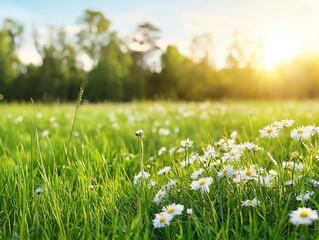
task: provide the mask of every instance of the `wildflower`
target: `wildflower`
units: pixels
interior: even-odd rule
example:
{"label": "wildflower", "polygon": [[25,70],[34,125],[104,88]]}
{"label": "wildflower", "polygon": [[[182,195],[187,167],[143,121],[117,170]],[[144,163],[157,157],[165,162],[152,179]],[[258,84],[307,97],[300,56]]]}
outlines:
{"label": "wildflower", "polygon": [[156,182],[155,181],[151,181],[148,185],[148,189],[152,188],[152,187],[156,186]]}
{"label": "wildflower", "polygon": [[263,148],[258,146],[257,144],[248,142],[246,142],[244,143],[239,145],[239,148],[242,150],[248,150],[255,151],[259,151],[263,150]]}
{"label": "wildflower", "polygon": [[192,158],[187,159],[189,160],[183,161],[180,163],[182,167],[187,167],[189,165],[193,164],[196,159]]}
{"label": "wildflower", "polygon": [[295,184],[295,181],[293,180],[289,180],[285,182],[286,187],[287,186],[291,186]]}
{"label": "wildflower", "polygon": [[173,154],[175,152],[176,148],[175,147],[171,147],[169,150],[169,154]]}
{"label": "wildflower", "polygon": [[196,190],[201,189],[202,195],[205,191],[209,192],[209,186],[212,182],[213,181],[211,177],[207,177],[209,178],[202,178],[198,180],[192,182],[191,184],[191,188],[192,190]]}
{"label": "wildflower", "polygon": [[158,134],[163,136],[167,136],[170,135],[170,130],[165,128],[161,128],[158,130]]}
{"label": "wildflower", "polygon": [[171,169],[171,167],[165,167],[163,168],[158,171],[158,175],[160,175],[168,173]]}
{"label": "wildflower", "polygon": [[159,157],[160,156],[165,152],[167,151],[167,148],[165,147],[161,147],[158,152]]}
{"label": "wildflower", "polygon": [[251,200],[242,201],[242,206],[249,206],[254,207],[258,205],[259,203],[260,202],[255,199],[257,198],[255,198]]}
{"label": "wildflower", "polygon": [[39,120],[40,119],[43,117],[43,114],[40,112],[37,112],[36,116]]}
{"label": "wildflower", "polygon": [[55,122],[56,122],[56,118],[54,117],[50,117],[49,121],[51,124]]}
{"label": "wildflower", "polygon": [[80,133],[76,131],[74,132],[73,133],[73,137],[77,138],[78,137],[80,136]]}
{"label": "wildflower", "polygon": [[230,151],[224,154],[223,159],[223,160],[228,161],[239,160],[240,156],[241,158],[242,152],[238,149],[231,149]]}
{"label": "wildflower", "polygon": [[141,129],[140,129],[135,132],[135,136],[139,137],[143,137],[144,135],[144,131]]}
{"label": "wildflower", "polygon": [[162,190],[162,189],[158,191],[155,196],[153,200],[156,204],[159,204],[167,193],[167,192],[166,190]]}
{"label": "wildflower", "polygon": [[267,172],[272,176],[274,176],[274,177],[278,175],[278,172],[275,170],[271,169]]}
{"label": "wildflower", "polygon": [[213,162],[210,164],[210,168],[211,167],[218,169],[221,163],[221,161],[219,160],[217,160]]}
{"label": "wildflower", "polygon": [[177,184],[177,180],[176,179],[172,179],[165,185],[167,186],[165,186],[167,190],[169,190]]}
{"label": "wildflower", "polygon": [[187,148],[194,146],[193,145],[193,141],[192,141],[188,138],[186,139],[181,141],[181,143],[180,143],[182,147]]}
{"label": "wildflower", "polygon": [[232,139],[235,139],[237,137],[238,133],[237,131],[233,131],[230,135],[231,140]]}
{"label": "wildflower", "polygon": [[233,167],[229,165],[225,165],[217,174],[218,177],[222,177],[226,176],[229,177],[233,176],[235,171],[234,171]]}
{"label": "wildflower", "polygon": [[44,191],[43,190],[40,186],[40,188],[38,188],[35,190],[35,194],[39,195],[40,194]]}
{"label": "wildflower", "polygon": [[312,179],[310,179],[310,181],[313,185],[314,187],[318,187],[319,185],[319,181]]}
{"label": "wildflower", "polygon": [[265,177],[259,176],[258,178],[258,182],[263,186],[270,187],[272,183],[271,180],[272,182],[273,176],[271,175],[266,175]]}
{"label": "wildflower", "polygon": [[286,120],[276,121],[273,123],[273,125],[280,129],[286,127],[291,127],[293,125],[294,121],[295,120],[287,119]]}
{"label": "wildflower", "polygon": [[174,203],[172,204],[162,208],[163,211],[171,215],[172,215],[173,218],[174,216],[182,214],[183,209],[184,211],[184,206],[180,204],[177,204],[177,205]]}
{"label": "wildflower", "polygon": [[318,220],[318,214],[316,210],[312,210],[311,208],[301,207],[300,206],[297,210],[293,211],[289,214],[290,218],[290,222],[295,225],[299,225],[302,224],[309,225],[313,223],[311,222]]}
{"label": "wildflower", "polygon": [[242,170],[240,173],[240,177],[245,180],[251,180],[255,177],[257,176],[257,175],[254,170],[250,169],[245,169],[247,170]]}
{"label": "wildflower", "polygon": [[92,190],[94,189],[94,185],[89,185],[89,189]]}
{"label": "wildflower", "polygon": [[157,228],[161,228],[169,225],[171,220],[173,219],[173,216],[172,215],[165,212],[161,212],[163,213],[155,214],[155,219],[152,220],[153,222],[154,227]]}
{"label": "wildflower", "polygon": [[42,137],[44,138],[48,136],[49,135],[49,131],[48,130],[44,130],[41,134]]}
{"label": "wildflower", "polygon": [[265,126],[263,129],[259,130],[261,138],[262,137],[273,138],[278,136],[278,128],[272,125],[267,125],[269,126]]}
{"label": "wildflower", "polygon": [[193,214],[193,210],[190,208],[191,209],[187,209],[186,213],[189,215],[192,215]]}
{"label": "wildflower", "polygon": [[147,172],[141,171],[140,173],[134,176],[134,181],[132,182],[136,185],[140,183],[141,179],[146,179],[150,177],[150,174]]}
{"label": "wildflower", "polygon": [[193,179],[197,179],[199,175],[201,175],[204,170],[205,169],[201,168],[196,171],[192,173],[191,178]]}
{"label": "wildflower", "polygon": [[17,124],[23,121],[23,116],[22,115],[18,115],[20,116],[16,116],[18,117],[16,118],[14,123]]}
{"label": "wildflower", "polygon": [[208,159],[213,158],[217,156],[216,150],[210,145],[208,145],[206,149],[204,151],[204,158]]}
{"label": "wildflower", "polygon": [[307,128],[303,126],[302,126],[300,127],[299,127],[295,129],[293,129],[290,133],[290,137],[295,140],[309,139],[312,133],[312,130],[309,128]]}
{"label": "wildflower", "polygon": [[314,193],[313,191],[309,192],[311,191],[306,191],[303,195],[302,193],[297,196],[296,199],[298,201],[309,201],[309,200],[311,197],[312,195],[313,197]]}
{"label": "wildflower", "polygon": [[296,163],[291,161],[285,162],[285,161],[282,163],[283,167],[284,168],[293,169],[301,171],[303,168],[303,164],[301,163]]}

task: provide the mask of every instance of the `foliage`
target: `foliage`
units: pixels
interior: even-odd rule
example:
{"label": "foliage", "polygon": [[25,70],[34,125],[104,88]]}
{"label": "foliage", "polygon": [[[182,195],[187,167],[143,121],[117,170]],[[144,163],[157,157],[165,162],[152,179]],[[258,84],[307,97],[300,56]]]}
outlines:
{"label": "foliage", "polygon": [[116,32],[110,30],[111,22],[99,11],[88,10],[80,17],[77,34],[70,34],[65,27],[48,27],[41,30],[35,28],[33,32],[35,46],[42,60],[40,65],[23,65],[19,59],[17,53],[22,40],[23,26],[12,18],[4,20],[0,33],[0,99],[7,101],[27,101],[31,99],[45,102],[60,101],[64,102],[75,100],[80,87],[83,82],[88,82],[84,95],[84,99],[92,102],[113,101],[126,101],[150,99],[163,99],[195,101],[229,99],[296,99],[317,98],[319,94],[319,60],[318,53],[310,53],[301,55],[290,61],[282,64],[270,71],[262,70],[259,65],[261,54],[262,43],[258,40],[250,38],[241,32],[236,31],[233,36],[233,41],[229,47],[225,66],[221,68],[216,68],[213,57],[214,53],[214,42],[211,34],[204,34],[194,37],[190,45],[190,57],[183,54],[177,46],[169,45],[165,48],[161,47],[160,29],[149,22],[140,23],[130,38],[121,39]]}

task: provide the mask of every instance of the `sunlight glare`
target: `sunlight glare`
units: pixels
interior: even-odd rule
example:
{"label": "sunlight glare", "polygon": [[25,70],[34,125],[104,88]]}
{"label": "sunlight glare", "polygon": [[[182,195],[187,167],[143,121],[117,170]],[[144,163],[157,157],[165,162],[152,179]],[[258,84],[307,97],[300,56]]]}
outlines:
{"label": "sunlight glare", "polygon": [[290,60],[298,54],[299,50],[299,48],[297,40],[292,35],[288,34],[280,34],[282,35],[271,36],[264,39],[264,64],[263,64],[265,69],[270,70],[272,69],[279,64],[284,62]]}

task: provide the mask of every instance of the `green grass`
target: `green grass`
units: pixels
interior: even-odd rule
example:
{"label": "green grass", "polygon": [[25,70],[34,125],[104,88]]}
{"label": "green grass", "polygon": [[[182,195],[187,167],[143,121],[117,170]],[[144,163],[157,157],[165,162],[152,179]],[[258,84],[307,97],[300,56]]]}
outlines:
{"label": "green grass", "polygon": [[[118,104],[82,105],[79,109],[72,133],[73,118],[76,110],[76,105],[0,104],[0,239],[315,239],[319,234],[318,221],[310,225],[296,226],[289,222],[289,213],[304,205],[316,211],[319,207],[319,190],[311,184],[310,179],[318,180],[318,136],[314,135],[309,140],[295,141],[289,137],[290,130],[303,125],[319,125],[317,115],[319,105],[316,101],[293,102],[224,102],[216,103],[173,103],[167,102]],[[237,184],[232,180],[236,177],[217,177],[218,172],[228,163],[236,170],[253,169],[253,163],[258,168],[262,167],[266,172],[255,171],[264,177],[271,168],[278,173],[269,187],[262,186],[257,180],[247,180]],[[264,151],[253,152],[245,150],[239,160],[228,162],[221,160],[231,147],[218,148],[214,145],[222,138],[228,140],[233,130],[238,132],[236,143],[253,142],[264,148]],[[155,229],[152,221],[162,208],[173,203],[181,204],[185,207],[182,214],[174,217],[169,226]],[[278,138],[260,138],[259,129],[281,119],[292,119],[296,121],[290,129],[281,130]],[[210,193],[191,189],[191,174],[200,168],[204,169],[200,177],[211,177]],[[153,200],[158,191],[166,185],[171,178],[178,181],[168,192],[160,203],[156,204]],[[141,160],[144,168],[151,176],[138,184],[133,184],[134,178],[141,170]],[[200,161],[208,144],[216,149],[216,157]],[[178,152],[180,142],[188,137],[194,141],[194,147]],[[301,171],[281,167],[284,161],[304,164]],[[309,201],[297,201],[296,196],[307,191],[315,191]],[[193,151],[199,154],[192,165],[182,168],[179,162],[188,161]],[[241,202],[256,197],[260,204],[255,207],[244,207]],[[143,129],[145,134],[142,140],[134,135],[137,129]],[[166,174],[158,175],[158,170],[168,166],[172,169]],[[171,133],[167,136],[158,134],[162,127]],[[290,186],[284,184],[293,178],[297,184]],[[152,179],[157,184],[151,188],[147,186]],[[167,149],[162,154],[158,152],[163,146]],[[192,209],[193,214],[188,215],[185,209]],[[39,188],[43,189],[39,195],[34,192]],[[291,153],[296,151],[299,155],[292,157]],[[42,136],[47,129],[49,136]]]}

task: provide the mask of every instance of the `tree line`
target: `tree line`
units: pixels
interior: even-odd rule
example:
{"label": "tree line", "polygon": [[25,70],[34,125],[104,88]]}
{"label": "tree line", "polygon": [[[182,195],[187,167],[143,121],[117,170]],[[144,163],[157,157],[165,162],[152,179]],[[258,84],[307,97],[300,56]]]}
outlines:
{"label": "tree line", "polygon": [[[169,45],[164,51],[159,47],[160,29],[152,24],[147,22],[139,24],[131,36],[124,40],[120,38],[116,32],[110,30],[111,22],[99,11],[86,10],[80,18],[79,23],[79,31],[72,35],[67,32],[64,27],[47,27],[45,34],[37,29],[33,29],[33,37],[35,46],[42,59],[41,65],[23,64],[16,53],[22,42],[24,28],[22,24],[11,19],[4,20],[0,32],[0,96],[7,101],[28,101],[32,99],[42,101],[71,101],[76,99],[82,82],[87,82],[83,98],[91,102],[108,101],[124,101],[154,99],[187,100],[197,101],[227,99],[313,98],[317,97],[319,93],[319,57],[318,53],[307,54],[299,56],[287,63],[279,66],[272,72],[268,72],[261,70],[257,67],[260,56],[260,42],[251,40],[238,32],[234,32],[233,43],[229,46],[226,64],[223,68],[216,68],[213,61],[213,38],[209,33],[194,37],[190,45],[191,56],[186,56],[181,53],[177,46]],[[91,70],[86,70],[82,57],[86,57],[92,66]]]}

